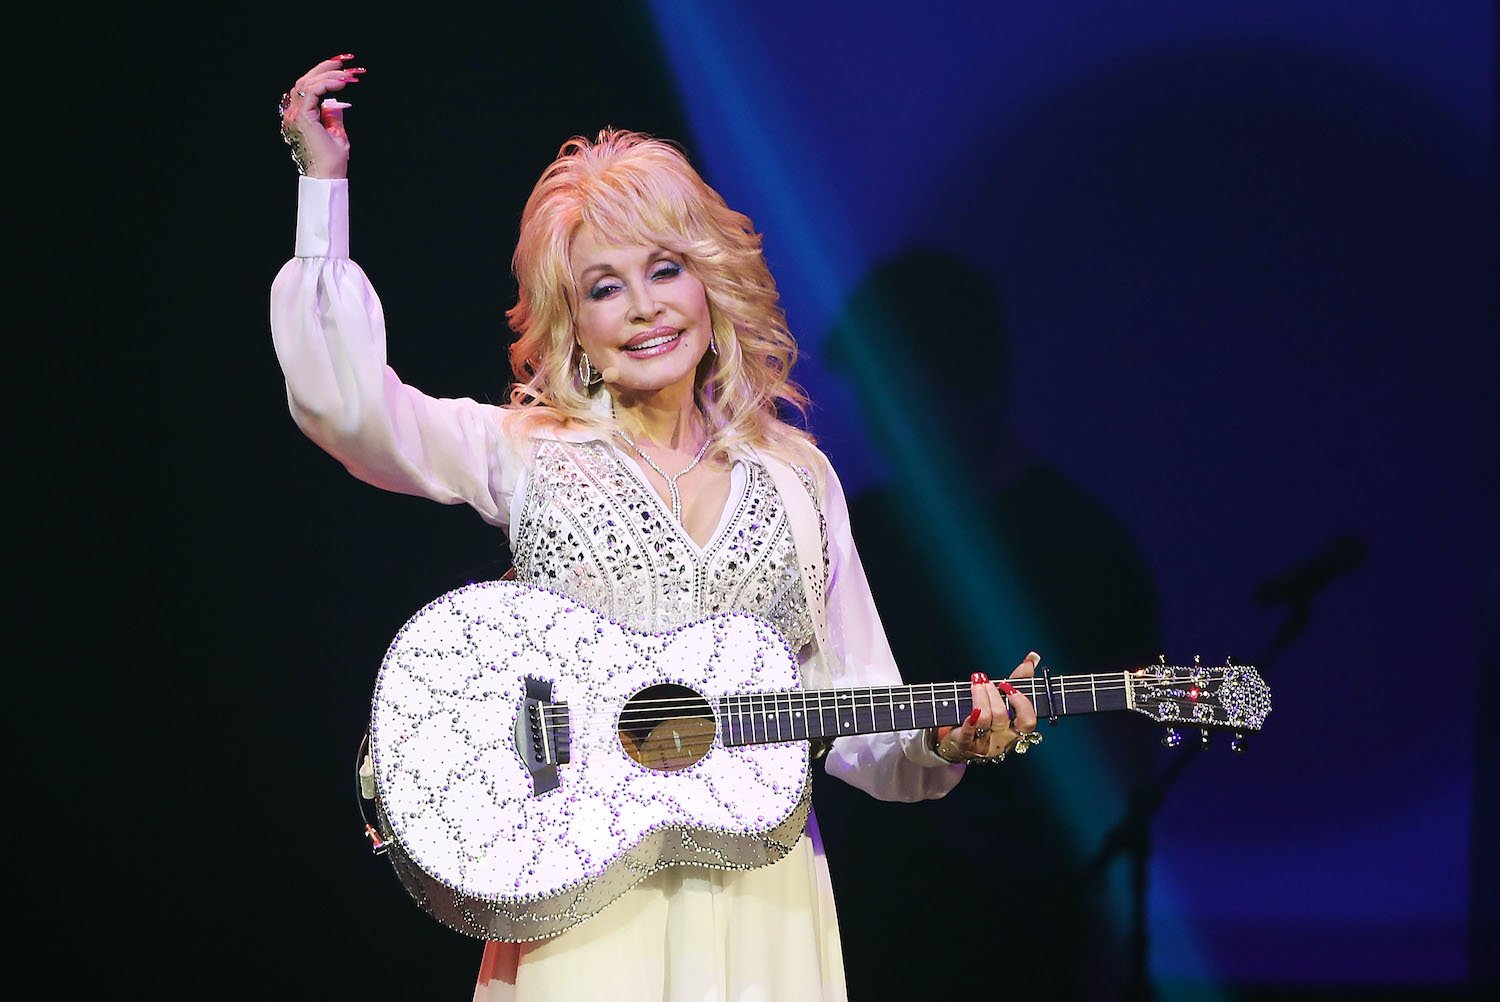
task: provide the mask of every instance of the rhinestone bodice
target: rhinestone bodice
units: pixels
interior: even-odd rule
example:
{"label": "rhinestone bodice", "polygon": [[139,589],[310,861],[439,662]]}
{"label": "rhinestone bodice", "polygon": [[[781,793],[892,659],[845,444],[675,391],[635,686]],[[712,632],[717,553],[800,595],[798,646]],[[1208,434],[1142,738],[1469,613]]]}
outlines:
{"label": "rhinestone bodice", "polygon": [[527,475],[524,502],[513,531],[512,546],[518,579],[566,594],[626,626],[651,631],[675,627],[718,612],[749,611],[769,620],[797,651],[812,639],[813,629],[786,510],[767,471],[753,462],[744,462],[745,489],[729,499],[733,508],[706,547],[699,548],[672,518],[657,495],[624,463],[628,462],[607,442],[537,441]]}

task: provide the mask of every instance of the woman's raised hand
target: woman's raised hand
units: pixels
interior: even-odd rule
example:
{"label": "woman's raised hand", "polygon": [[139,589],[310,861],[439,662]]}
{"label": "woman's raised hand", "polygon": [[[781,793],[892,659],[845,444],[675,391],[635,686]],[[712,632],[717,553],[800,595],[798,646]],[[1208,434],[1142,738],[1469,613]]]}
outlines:
{"label": "woman's raised hand", "polygon": [[[939,756],[954,762],[975,761],[997,761],[1013,750],[1025,751],[1033,744],[1040,743],[1042,736],[1036,733],[1037,715],[1031,700],[1007,682],[993,684],[982,672],[972,675],[972,712],[960,726],[937,728],[935,748]],[[1041,657],[1032,651],[1010,675],[1011,679],[1032,677]]]}
{"label": "woman's raised hand", "polygon": [[343,54],[318,63],[302,76],[281,99],[281,136],[291,148],[293,158],[302,174],[320,178],[346,178],[350,146],[341,113],[349,104],[325,96],[342,90],[349,84],[356,82],[365,71],[363,67],[344,67],[353,55]]}

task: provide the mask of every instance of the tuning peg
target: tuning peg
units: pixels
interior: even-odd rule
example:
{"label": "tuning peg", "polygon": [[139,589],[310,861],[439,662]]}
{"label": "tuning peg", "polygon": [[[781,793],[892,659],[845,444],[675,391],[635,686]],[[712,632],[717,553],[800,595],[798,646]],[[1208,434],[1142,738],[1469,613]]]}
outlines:
{"label": "tuning peg", "polygon": [[1233,667],[1233,661],[1232,656],[1226,655],[1225,662],[1226,667]]}
{"label": "tuning peg", "polygon": [[1241,754],[1245,753],[1248,749],[1248,739],[1246,735],[1242,733],[1235,733],[1231,741],[1230,746],[1231,750],[1236,753]]}
{"label": "tuning peg", "polygon": [[1210,733],[1208,729],[1204,728],[1200,730],[1200,749],[1206,749],[1209,744]]}
{"label": "tuning peg", "polygon": [[1166,656],[1163,652],[1158,655],[1158,661],[1162,666],[1166,666],[1167,662]]}
{"label": "tuning peg", "polygon": [[1183,737],[1180,731],[1175,728],[1167,728],[1161,740],[1163,746],[1169,748],[1177,748],[1183,743]]}

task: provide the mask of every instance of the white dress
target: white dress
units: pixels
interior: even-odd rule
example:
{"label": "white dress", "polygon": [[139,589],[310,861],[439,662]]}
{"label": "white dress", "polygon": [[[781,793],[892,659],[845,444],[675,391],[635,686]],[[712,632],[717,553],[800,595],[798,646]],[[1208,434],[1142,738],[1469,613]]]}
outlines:
{"label": "white dress", "polygon": [[[808,687],[897,684],[899,678],[850,535],[845,499],[831,468],[819,471],[824,494],[812,490],[825,529],[829,650],[818,651],[784,505],[758,458],[747,452],[733,465],[729,500],[709,544],[700,547],[675,523],[633,459],[594,432],[566,431],[538,435],[521,444],[501,431],[515,412],[465,399],[433,399],[402,383],[387,363],[381,305],[363,273],[348,257],[347,182],[300,178],[296,253],[272,286],[271,323],[293,415],[301,429],[359,478],[384,489],[472,506],[487,522],[508,530],[519,578],[573,595],[623,624],[657,630],[734,608],[769,618],[802,654],[802,679]],[[741,872],[678,867],[648,878],[583,925],[538,943],[486,943],[476,1001],[588,998],[649,1002],[845,999],[843,968],[831,887],[814,820],[794,850],[777,864]],[[931,754],[920,732],[839,737],[824,761],[828,772],[882,799],[910,801],[943,796],[964,772]]]}

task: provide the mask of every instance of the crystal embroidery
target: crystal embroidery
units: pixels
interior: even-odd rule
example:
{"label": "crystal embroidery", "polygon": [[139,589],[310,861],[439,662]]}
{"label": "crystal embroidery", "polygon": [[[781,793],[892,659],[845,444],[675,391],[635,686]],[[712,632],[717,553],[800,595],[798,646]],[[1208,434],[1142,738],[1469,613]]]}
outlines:
{"label": "crystal embroidery", "polygon": [[518,579],[568,595],[621,624],[648,631],[675,627],[717,612],[746,610],[770,621],[797,651],[811,641],[813,631],[786,511],[767,472],[757,464],[745,462],[746,483],[731,512],[709,544],[700,550],[669,516],[659,498],[630,471],[615,448],[602,441],[570,443],[544,439],[536,444],[528,474],[525,500],[512,540]]}

